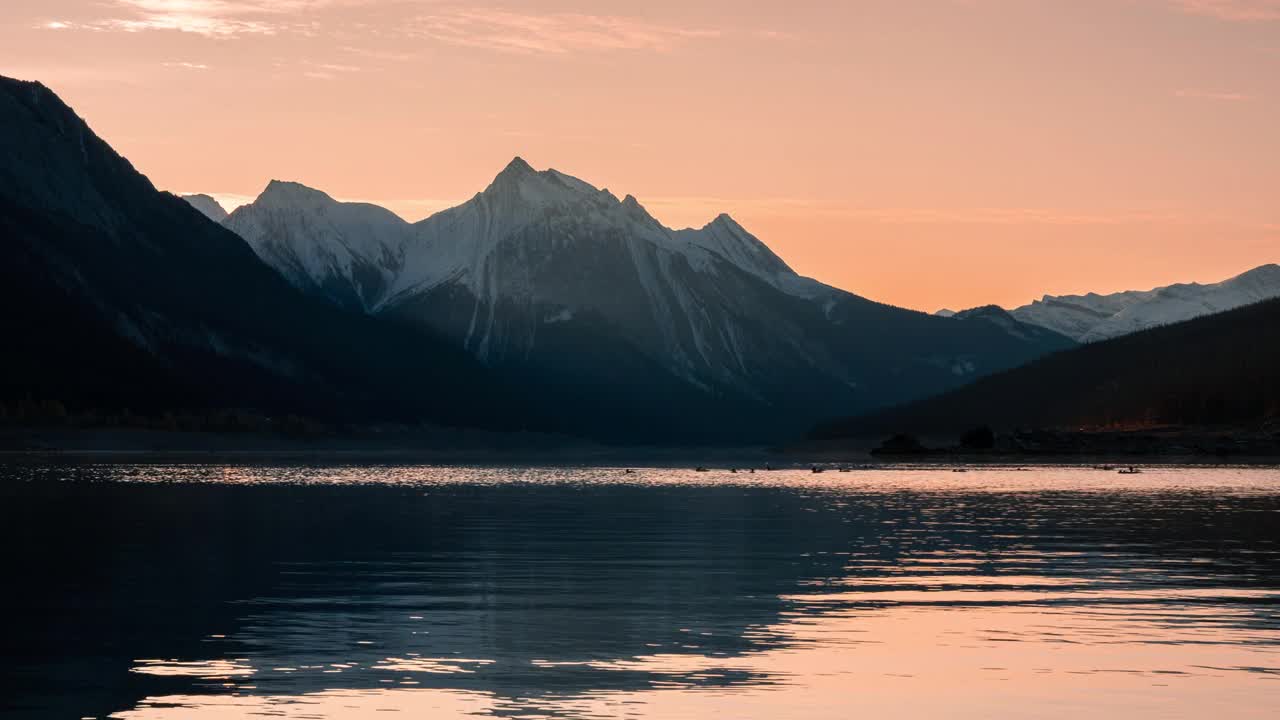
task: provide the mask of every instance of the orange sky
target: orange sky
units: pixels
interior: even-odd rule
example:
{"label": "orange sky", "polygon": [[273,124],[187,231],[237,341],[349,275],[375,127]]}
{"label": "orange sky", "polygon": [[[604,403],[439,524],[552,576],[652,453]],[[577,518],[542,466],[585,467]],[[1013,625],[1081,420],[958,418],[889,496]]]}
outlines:
{"label": "orange sky", "polygon": [[0,74],[41,80],[63,96],[110,142],[163,189],[252,197],[272,178],[297,180],[341,198],[373,201],[414,220],[472,196],[516,154],[638,199],[670,226],[700,225],[726,210],[803,273],[875,299],[924,310],[992,303],[1015,305],[1047,293],[1142,288],[1183,280],[1219,280],[1280,256],[1280,0],[646,0],[494,0],[4,0],[0,16]]}

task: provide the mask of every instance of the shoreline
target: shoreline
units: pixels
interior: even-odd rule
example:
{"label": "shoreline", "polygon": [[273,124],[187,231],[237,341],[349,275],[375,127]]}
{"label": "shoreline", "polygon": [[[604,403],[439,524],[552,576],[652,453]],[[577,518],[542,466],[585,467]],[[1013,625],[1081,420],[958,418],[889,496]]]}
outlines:
{"label": "shoreline", "polygon": [[[1249,443],[1218,449],[1206,440],[1227,437],[1222,433],[1169,434],[1152,441],[1153,434],[1063,434],[1056,437],[1072,442],[1034,449],[1000,447],[980,449],[938,446],[939,438],[926,438],[936,444],[897,452],[877,448],[876,440],[863,438],[840,441],[805,441],[784,445],[699,446],[605,445],[568,437],[529,433],[503,433],[435,428],[303,437],[254,432],[228,433],[136,429],[6,428],[0,431],[0,461],[211,462],[262,462],[561,466],[706,467],[713,471],[811,468],[818,465],[825,471],[919,467],[1107,466],[1280,466],[1280,445]],[[1139,436],[1145,443],[1133,444]]]}

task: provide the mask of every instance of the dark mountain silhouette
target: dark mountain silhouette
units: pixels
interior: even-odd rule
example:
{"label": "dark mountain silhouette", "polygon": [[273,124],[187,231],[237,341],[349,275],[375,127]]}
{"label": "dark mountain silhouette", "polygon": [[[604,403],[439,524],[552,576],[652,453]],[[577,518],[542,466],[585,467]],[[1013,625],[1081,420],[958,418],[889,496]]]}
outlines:
{"label": "dark mountain silhouette", "polygon": [[1131,429],[1162,426],[1223,426],[1258,429],[1280,420],[1280,299],[1098,342],[1044,357],[1025,366],[979,380],[973,384],[929,399],[854,418],[826,423],[813,431],[815,439],[835,439],[894,433],[954,433],[983,424],[1001,430],[1028,428],[1075,430]]}
{"label": "dark mountain silhouette", "polygon": [[499,426],[520,422],[514,401],[488,371],[451,344],[305,296],[263,263],[239,237],[213,222],[179,198],[160,191],[96,135],[57,95],[39,83],[0,78],[0,305],[0,333],[7,347],[0,355],[0,402],[54,401],[70,409],[131,410],[138,413],[215,408],[241,408],[266,413],[295,413],[335,421],[397,420]]}

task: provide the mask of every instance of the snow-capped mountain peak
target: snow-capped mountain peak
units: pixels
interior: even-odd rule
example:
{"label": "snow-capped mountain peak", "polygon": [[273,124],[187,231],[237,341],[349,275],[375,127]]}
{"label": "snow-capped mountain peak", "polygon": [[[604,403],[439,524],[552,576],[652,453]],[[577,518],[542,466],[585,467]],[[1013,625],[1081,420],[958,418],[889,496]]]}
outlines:
{"label": "snow-capped mountain peak", "polygon": [[606,191],[602,191],[579,179],[554,170],[537,171],[521,158],[517,156],[501,171],[480,195],[495,204],[524,205],[531,209],[539,210],[570,205],[586,201],[616,199]]}
{"label": "snow-capped mountain peak", "polygon": [[728,214],[722,213],[698,231],[687,235],[693,244],[724,257],[739,266],[767,276],[773,276],[779,274],[795,274],[788,265],[761,241],[746,230]]}
{"label": "snow-capped mountain peak", "polygon": [[342,304],[367,309],[380,300],[388,284],[401,265],[403,249],[411,234],[409,224],[388,210],[371,204],[339,202],[323,192],[295,182],[272,180],[253,203],[238,208],[223,223],[244,238],[260,257],[301,288],[330,288],[327,292]]}
{"label": "snow-capped mountain peak", "polygon": [[223,223],[243,236],[260,256],[302,287],[358,287],[359,306],[373,310],[454,280],[477,291],[491,284],[491,272],[485,268],[495,252],[519,252],[533,260],[560,246],[572,246],[589,256],[599,244],[625,238],[630,256],[639,257],[653,250],[681,261],[700,272],[714,273],[729,265],[794,296],[811,299],[830,289],[798,274],[728,214],[722,214],[699,229],[672,230],[663,225],[630,193],[620,200],[613,193],[555,169],[537,170],[517,156],[469,201],[412,225],[378,206],[340,201],[321,191],[296,182],[272,180],[253,203],[238,209]]}
{"label": "snow-capped mountain peak", "polygon": [[689,229],[678,231],[674,234],[692,246],[727,260],[737,267],[794,296],[812,299],[830,289],[809,278],[800,276],[765,244],[749,232],[727,213],[722,213],[700,229]]}
{"label": "snow-capped mountain peak", "polygon": [[527,236],[529,242],[543,242],[538,238],[551,238],[550,244],[534,250],[526,246],[518,252],[544,254],[558,245],[572,245],[590,255],[593,245],[624,237],[634,253],[642,248],[654,248],[683,260],[701,271],[714,271],[718,262],[731,264],[791,294],[810,298],[819,284],[796,275],[784,262],[728,215],[721,215],[701,229],[672,230],[659,223],[632,194],[620,200],[613,193],[555,169],[538,171],[517,156],[494,179],[485,190],[465,203],[415,224],[415,240],[404,250],[405,269],[393,283],[388,302],[456,280],[476,290],[488,284],[489,273],[483,267],[500,246],[508,253],[521,244],[512,238]]}

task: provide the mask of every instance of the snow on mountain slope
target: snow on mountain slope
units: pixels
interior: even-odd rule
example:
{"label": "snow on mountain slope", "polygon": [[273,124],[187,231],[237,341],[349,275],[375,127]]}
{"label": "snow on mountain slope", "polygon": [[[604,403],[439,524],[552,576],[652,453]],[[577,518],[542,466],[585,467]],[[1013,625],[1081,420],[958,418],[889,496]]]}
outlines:
{"label": "snow on mountain slope", "polygon": [[558,234],[561,243],[573,242],[575,233],[586,235],[597,233],[625,235],[644,245],[681,255],[696,268],[710,269],[723,260],[780,288],[796,294],[813,293],[812,283],[803,281],[776,255],[725,214],[703,228],[674,231],[662,226],[630,194],[621,200],[607,190],[598,189],[588,183],[555,170],[536,171],[517,156],[485,190],[466,203],[423,220],[416,225],[416,240],[405,250],[405,266],[390,296],[428,290],[442,282],[457,279],[481,294],[488,293],[484,262],[514,231],[536,225],[574,232]]}
{"label": "snow on mountain slope", "polygon": [[727,263],[797,297],[813,298],[823,293],[826,286],[795,274],[778,256],[725,214],[700,229],[671,230],[658,223],[632,195],[620,200],[610,192],[555,170],[537,171],[517,157],[474,199],[412,225],[377,206],[338,202],[324,193],[296,183],[272,181],[258,199],[232,213],[223,223],[246,239],[258,254],[300,286],[320,290],[343,305],[358,297],[361,307],[374,311],[447,282],[460,282],[478,294],[491,299],[499,292],[520,293],[519,285],[505,277],[498,288],[485,268],[496,249],[515,232],[538,224],[557,229],[560,244],[573,242],[575,235],[622,235],[643,247],[679,255],[693,267],[707,271]]}
{"label": "snow on mountain slope", "polygon": [[[727,214],[722,214],[699,230],[689,229],[676,231],[675,236],[693,246],[707,250],[729,260],[738,267],[757,276],[781,290],[798,297],[813,298],[821,294],[825,286],[809,278],[799,276],[766,245],[746,230]],[[634,203],[634,198],[628,195],[628,200]]]}
{"label": "snow on mountain slope", "polygon": [[394,214],[376,205],[338,202],[324,193],[296,183],[273,180],[253,203],[238,208],[225,219],[223,224],[244,238],[260,257],[300,288],[318,290],[340,304],[367,310],[379,302],[401,266],[403,249],[411,238],[410,225]]}
{"label": "snow on mountain slope", "polygon": [[699,229],[672,230],[662,225],[631,195],[619,200],[613,193],[554,170],[537,171],[517,157],[471,200],[412,225],[373,207],[336,202],[322,193],[293,184],[273,183],[257,201],[234,212],[224,224],[242,235],[263,259],[299,285],[337,302],[413,324],[453,340],[489,366],[505,368],[537,387],[556,388],[567,403],[646,410],[652,418],[669,417],[675,408],[710,401],[722,412],[737,403],[804,420],[944,389],[971,376],[1003,369],[1073,343],[1056,333],[1031,331],[1016,321],[945,319],[878,304],[798,275],[769,248],[725,214]]}
{"label": "snow on mountain slope", "polygon": [[1054,330],[1082,342],[1092,342],[1236,308],[1245,305],[1280,296],[1280,265],[1270,263],[1219,283],[1202,285],[1197,283],[1177,284],[1146,291],[1129,291],[1107,295],[1047,296],[1030,304],[1010,311],[1018,320]]}
{"label": "snow on mountain slope", "polygon": [[[735,317],[734,304],[741,313],[757,302],[755,281],[793,296],[812,297],[821,285],[797,277],[779,258],[725,215],[700,230],[673,231],[661,225],[631,195],[620,201],[610,192],[554,170],[538,172],[516,157],[486,189],[466,203],[416,224],[414,240],[404,250],[404,266],[380,310],[398,307],[426,294],[469,296],[464,326],[436,318],[433,327],[460,336],[464,345],[489,363],[534,354],[546,317],[568,327],[592,322],[621,330],[640,350],[678,376],[704,387],[720,384],[749,389],[755,358],[767,359],[773,351],[750,344],[743,322],[757,319]],[[809,353],[801,338],[795,337],[793,353]],[[785,323],[776,332],[781,339],[789,335]],[[821,364],[821,358],[808,356],[804,363]]]}
{"label": "snow on mountain slope", "polygon": [[210,219],[216,222],[220,223],[228,217],[226,210],[211,196],[204,194],[192,194],[179,196],[186,201]]}

